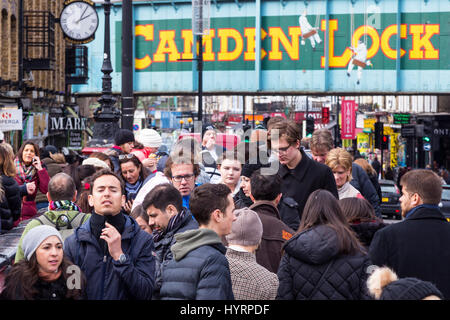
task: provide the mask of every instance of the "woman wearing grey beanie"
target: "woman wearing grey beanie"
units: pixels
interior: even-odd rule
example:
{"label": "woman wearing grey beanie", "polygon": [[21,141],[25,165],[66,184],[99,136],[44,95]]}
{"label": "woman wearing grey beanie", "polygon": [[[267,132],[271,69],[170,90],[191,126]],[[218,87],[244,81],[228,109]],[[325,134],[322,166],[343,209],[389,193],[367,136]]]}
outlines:
{"label": "woman wearing grey beanie", "polygon": [[53,227],[46,225],[42,225],[31,229],[26,235],[23,240],[22,247],[24,252],[25,258],[12,266],[5,279],[5,286],[1,295],[3,299],[10,300],[57,300],[74,299],[76,300],[84,298],[85,279],[80,269],[64,257],[63,246],[63,241],[59,232]]}

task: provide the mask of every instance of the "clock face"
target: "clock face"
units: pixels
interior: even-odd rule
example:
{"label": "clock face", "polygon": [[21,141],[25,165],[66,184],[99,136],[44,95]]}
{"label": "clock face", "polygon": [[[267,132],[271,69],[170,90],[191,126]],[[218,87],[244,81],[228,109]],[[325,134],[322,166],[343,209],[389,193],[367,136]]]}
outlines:
{"label": "clock face", "polygon": [[80,1],[76,1],[71,3],[64,7],[61,13],[60,18],[60,24],[63,31],[65,35],[69,38],[74,40],[81,41],[91,38],[94,34],[98,26],[99,21],[97,13],[94,7],[88,3]]}

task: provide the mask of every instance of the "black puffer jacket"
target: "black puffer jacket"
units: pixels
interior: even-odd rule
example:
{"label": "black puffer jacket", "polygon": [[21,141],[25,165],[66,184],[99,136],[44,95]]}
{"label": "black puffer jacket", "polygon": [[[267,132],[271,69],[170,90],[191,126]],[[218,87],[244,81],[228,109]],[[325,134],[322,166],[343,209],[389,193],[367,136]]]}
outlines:
{"label": "black puffer jacket", "polygon": [[386,226],[383,222],[378,220],[373,220],[375,221],[358,223],[353,223],[350,225],[352,229],[356,234],[361,243],[368,249],[376,232]]}
{"label": "black puffer jacket", "polygon": [[1,181],[3,188],[5,192],[5,196],[0,202],[0,208],[1,228],[2,232],[7,231],[13,228],[14,221],[20,218],[22,201],[19,190],[19,186],[15,179],[11,177],[5,175],[1,175]]}
{"label": "black puffer jacket", "polygon": [[339,242],[336,232],[329,226],[321,225],[300,233],[289,240],[284,246],[285,254],[282,259],[278,272],[279,284],[277,299],[290,300],[353,300],[370,299],[366,287],[366,281],[368,276],[366,272],[367,268],[371,263],[367,255],[360,253],[353,255],[344,255],[339,253]]}

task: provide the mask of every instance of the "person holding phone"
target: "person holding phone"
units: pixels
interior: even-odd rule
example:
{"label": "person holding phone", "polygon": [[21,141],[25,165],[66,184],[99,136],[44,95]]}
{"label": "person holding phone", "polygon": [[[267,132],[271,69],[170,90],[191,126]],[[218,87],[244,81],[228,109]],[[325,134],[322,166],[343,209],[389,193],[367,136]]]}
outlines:
{"label": "person holding phone", "polygon": [[15,222],[14,226],[17,226],[20,222],[34,217],[37,212],[36,203],[35,201],[38,188],[42,194],[46,194],[48,191],[48,185],[50,178],[47,170],[43,167],[39,157],[39,148],[33,141],[25,141],[19,149],[16,155],[15,160],[16,171],[17,173],[15,178],[20,188],[20,194],[22,198],[22,208],[21,217]]}
{"label": "person holding phone", "polygon": [[147,178],[151,179],[155,175],[156,171],[152,172],[148,168],[143,166],[142,162],[132,153],[125,155],[119,155],[120,174],[125,182],[125,190],[126,202],[124,206],[125,211],[130,215],[133,204],[135,198],[140,190],[147,180]]}

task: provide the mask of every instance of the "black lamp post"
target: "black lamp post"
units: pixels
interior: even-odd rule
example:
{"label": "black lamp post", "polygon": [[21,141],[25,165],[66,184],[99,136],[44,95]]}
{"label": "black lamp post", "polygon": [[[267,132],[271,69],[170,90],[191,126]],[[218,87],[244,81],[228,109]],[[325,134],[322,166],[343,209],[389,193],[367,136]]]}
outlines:
{"label": "black lamp post", "polygon": [[93,139],[88,142],[88,146],[92,147],[97,146],[101,146],[105,147],[113,144],[114,135],[119,128],[120,111],[115,106],[116,100],[112,94],[112,78],[110,74],[113,70],[110,55],[110,17],[111,5],[110,0],[105,0],[104,6],[105,22],[104,51],[103,62],[101,70],[104,75],[102,78],[102,95],[98,101],[100,102],[100,106],[94,111],[94,122]]}

